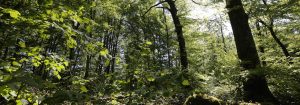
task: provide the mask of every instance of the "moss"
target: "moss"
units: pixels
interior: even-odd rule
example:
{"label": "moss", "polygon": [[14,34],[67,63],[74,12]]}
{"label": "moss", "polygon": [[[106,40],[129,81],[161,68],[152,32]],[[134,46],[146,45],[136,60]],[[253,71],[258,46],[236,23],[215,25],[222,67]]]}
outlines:
{"label": "moss", "polygon": [[196,94],[198,95],[194,94],[196,95],[190,96],[188,97],[184,104],[185,105],[223,105],[227,103],[225,103],[221,100],[215,97],[209,96],[205,94],[204,95],[200,94]]}
{"label": "moss", "polygon": [[260,104],[261,103],[252,103],[242,102],[234,103],[226,101],[221,100],[215,97],[206,95],[207,94],[194,94],[193,96],[189,96],[186,100],[184,104],[185,105],[271,105],[273,104],[268,104],[264,103]]}

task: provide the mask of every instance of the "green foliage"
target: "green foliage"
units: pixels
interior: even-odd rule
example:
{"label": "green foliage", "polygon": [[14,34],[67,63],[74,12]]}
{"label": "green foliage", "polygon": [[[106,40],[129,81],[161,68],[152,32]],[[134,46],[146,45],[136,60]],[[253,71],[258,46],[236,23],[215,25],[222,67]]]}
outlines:
{"label": "green foliage", "polygon": [[[184,36],[189,60],[189,71],[181,71],[179,49],[172,19],[168,11],[169,6],[165,3],[152,8],[146,15],[145,12],[158,1],[156,0],[62,0],[1,0],[0,5],[0,104],[32,105],[45,104],[110,104],[114,105],[125,104],[182,104],[187,96],[197,93],[209,94],[224,100],[237,101],[241,100],[241,82],[246,79],[247,72],[243,72],[239,65],[232,36],[228,35],[221,36],[222,32],[220,27],[227,27],[225,17],[221,15],[213,20],[200,20],[200,24],[186,15],[190,13],[188,9],[189,5],[187,1],[176,0],[178,15],[183,25]],[[270,2],[268,7],[257,1],[244,1],[252,23],[259,18],[270,24],[268,16],[274,18],[274,29],[292,56],[287,58],[281,54],[281,50],[263,26],[261,32],[267,35],[255,37],[258,46],[265,46],[265,52],[260,54],[261,60],[267,62],[267,66],[250,73],[267,76],[272,90],[285,104],[299,103],[299,73],[299,63],[300,47],[298,43],[300,39],[299,34],[299,14],[298,1],[286,1]],[[253,29],[255,35],[258,30]],[[216,0],[212,2],[221,2]]]}

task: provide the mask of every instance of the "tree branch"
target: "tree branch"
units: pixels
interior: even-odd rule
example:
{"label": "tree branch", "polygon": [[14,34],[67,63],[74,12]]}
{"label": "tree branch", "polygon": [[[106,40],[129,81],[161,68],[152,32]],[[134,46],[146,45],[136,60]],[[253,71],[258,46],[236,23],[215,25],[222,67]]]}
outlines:
{"label": "tree branch", "polygon": [[264,26],[269,27],[265,22],[260,19],[258,19],[258,22],[262,23]]}
{"label": "tree branch", "polygon": [[166,2],[167,1],[162,1],[150,7],[142,16],[143,17],[153,8],[161,4]]}
{"label": "tree branch", "polygon": [[191,0],[192,2],[196,4],[201,6],[201,4],[193,0]]}
{"label": "tree branch", "polygon": [[267,7],[267,1],[266,0],[262,0],[265,6],[266,5]]}
{"label": "tree branch", "polygon": [[165,9],[169,11],[170,11],[170,8],[166,7],[157,7],[155,8],[160,8]]}

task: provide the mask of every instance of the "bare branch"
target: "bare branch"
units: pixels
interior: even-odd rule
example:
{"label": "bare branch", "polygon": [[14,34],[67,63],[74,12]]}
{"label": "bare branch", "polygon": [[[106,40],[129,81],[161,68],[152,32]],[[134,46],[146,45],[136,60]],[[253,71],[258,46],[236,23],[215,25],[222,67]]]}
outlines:
{"label": "bare branch", "polygon": [[260,19],[258,19],[258,22],[262,23],[263,25],[268,27],[268,26],[265,22]]}
{"label": "bare branch", "polygon": [[266,4],[267,6],[267,1],[266,0],[262,0],[265,6]]}
{"label": "bare branch", "polygon": [[201,4],[193,0],[191,0],[192,2],[196,4],[201,6]]}

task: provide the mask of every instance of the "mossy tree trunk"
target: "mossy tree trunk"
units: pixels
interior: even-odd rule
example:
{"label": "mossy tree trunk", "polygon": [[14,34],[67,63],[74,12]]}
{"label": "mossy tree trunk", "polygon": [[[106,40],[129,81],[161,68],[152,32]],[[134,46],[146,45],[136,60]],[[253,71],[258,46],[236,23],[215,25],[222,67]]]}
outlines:
{"label": "mossy tree trunk", "polygon": [[241,60],[242,67],[249,71],[250,72],[247,78],[243,83],[243,98],[245,101],[260,102],[271,102],[276,104],[278,102],[277,101],[269,90],[265,76],[260,74],[256,74],[250,73],[252,72],[260,67],[260,61],[258,55],[253,37],[249,26],[248,19],[248,15],[245,13],[241,0],[226,0],[226,8],[227,8],[229,12],[228,13],[230,20],[234,36],[236,46],[239,59]]}

